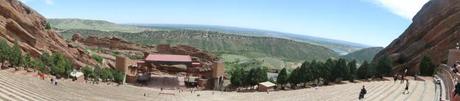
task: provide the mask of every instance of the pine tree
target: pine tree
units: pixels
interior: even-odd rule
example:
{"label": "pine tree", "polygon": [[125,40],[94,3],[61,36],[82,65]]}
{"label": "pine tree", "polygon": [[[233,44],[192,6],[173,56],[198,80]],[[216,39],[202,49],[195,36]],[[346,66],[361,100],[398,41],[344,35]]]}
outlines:
{"label": "pine tree", "polygon": [[276,82],[277,80],[277,84],[280,84],[283,89],[285,88],[283,87],[287,84],[288,76],[286,68],[283,68],[278,75]]}
{"label": "pine tree", "polygon": [[369,70],[368,72],[369,68],[369,64],[366,60],[364,63],[363,61],[363,64],[359,67],[357,71],[357,75],[358,79],[368,79],[369,77]]}
{"label": "pine tree", "polygon": [[299,69],[299,77],[300,81],[304,83],[304,87],[306,86],[309,81],[311,81],[311,77],[312,79],[311,74],[309,69],[311,64],[311,63],[307,61],[303,62],[305,63],[302,63],[301,67]]}
{"label": "pine tree", "polygon": [[7,44],[6,40],[2,39],[0,39],[0,60],[2,64],[0,68],[4,68],[3,67],[5,63],[5,60],[6,62],[9,58],[9,52],[11,49],[11,47]]}
{"label": "pine tree", "polygon": [[392,62],[388,56],[385,56],[381,59],[380,59],[378,63],[376,68],[377,70],[377,75],[375,76],[382,78],[384,77],[382,76],[389,75],[391,73],[392,67]]}
{"label": "pine tree", "polygon": [[347,80],[348,78],[349,72],[349,68],[348,70],[346,60],[342,59],[339,59],[336,63],[333,68],[334,69],[333,72],[334,70],[333,74],[334,78],[335,78],[333,82],[334,82],[338,79],[341,78],[343,80]]}
{"label": "pine tree", "polygon": [[300,70],[301,69],[297,68],[293,70],[290,75],[288,79],[289,82],[291,86],[291,88],[293,88],[297,87],[297,83],[298,85],[301,81],[299,75],[300,77],[299,72],[300,74]]}
{"label": "pine tree", "polygon": [[329,59],[325,62],[325,63],[321,65],[321,70],[322,78],[324,79],[323,82],[326,86],[327,85],[330,83],[328,82],[332,82],[336,80],[336,73],[335,73],[336,71],[334,70],[335,62],[333,60]]}
{"label": "pine tree", "polygon": [[350,81],[353,82],[356,77],[357,68],[356,65],[356,61],[354,60],[348,63],[349,72],[348,77],[349,82]]}
{"label": "pine tree", "polygon": [[22,63],[22,57],[21,53],[22,55],[21,49],[17,42],[16,41],[13,47],[12,46],[12,51],[10,51],[10,59],[9,61],[16,70],[18,70],[18,65],[19,67]]}

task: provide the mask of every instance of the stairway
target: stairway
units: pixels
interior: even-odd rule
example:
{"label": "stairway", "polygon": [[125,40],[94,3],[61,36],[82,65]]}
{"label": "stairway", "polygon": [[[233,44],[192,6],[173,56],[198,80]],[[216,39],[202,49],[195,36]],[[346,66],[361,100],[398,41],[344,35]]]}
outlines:
{"label": "stairway", "polygon": [[[176,94],[174,95],[160,95],[158,89],[145,88],[128,85],[114,86],[116,85],[97,84],[97,85],[73,82],[69,80],[59,80],[59,85],[55,86],[50,83],[49,79],[45,80],[41,80],[26,73],[14,73],[10,70],[0,70],[0,100],[7,101],[205,101],[273,101],[271,100],[281,101],[354,101],[358,100],[358,95],[363,85],[365,85],[368,92],[365,98],[366,101],[431,101],[435,100],[435,86],[431,79],[427,77],[422,79],[426,81],[418,81],[410,80],[409,94],[403,95],[402,92],[404,90],[405,84],[404,83],[389,81],[378,81],[355,83],[351,83],[332,85],[320,87],[317,89],[313,88],[283,91],[270,92],[269,95],[265,92],[239,93],[235,92],[225,92],[201,91],[192,94],[188,91],[181,93],[174,90],[165,90],[164,92]],[[148,96],[143,96],[145,92]],[[200,93],[200,97],[196,95]]]}

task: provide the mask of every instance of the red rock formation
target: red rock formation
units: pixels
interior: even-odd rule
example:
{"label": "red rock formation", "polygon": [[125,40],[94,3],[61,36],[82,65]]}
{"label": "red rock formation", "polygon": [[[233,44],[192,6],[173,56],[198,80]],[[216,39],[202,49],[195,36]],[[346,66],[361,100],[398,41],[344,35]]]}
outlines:
{"label": "red rock formation", "polygon": [[18,42],[24,52],[30,53],[32,56],[36,57],[40,56],[43,52],[56,52],[61,53],[72,60],[75,65],[80,66],[87,64],[92,65],[96,63],[89,55],[85,54],[81,49],[68,47],[69,46],[59,34],[51,30],[45,29],[45,25],[47,24],[46,19],[35,11],[25,5],[17,0],[0,0],[0,36],[8,41],[10,45],[15,42]]}
{"label": "red rock formation", "polygon": [[[417,14],[413,19],[413,23],[409,27],[399,38],[395,39],[392,43],[379,53],[376,56],[374,60],[382,59],[382,56],[387,55],[395,61],[395,63],[406,64],[411,74],[418,70],[418,66],[419,62],[424,55],[431,57],[433,61],[437,64],[447,60],[448,49],[452,49],[455,48],[455,43],[460,41],[460,0],[432,0],[425,5]],[[394,69],[398,70],[399,68]]]}
{"label": "red rock formation", "polygon": [[99,38],[94,36],[90,36],[86,38],[82,38],[80,34],[77,33],[72,36],[72,41],[82,43],[85,45],[90,46],[105,48],[117,50],[132,50],[137,51],[150,53],[154,52],[154,47],[152,46],[145,46],[129,42],[119,38],[115,37],[109,37]]}

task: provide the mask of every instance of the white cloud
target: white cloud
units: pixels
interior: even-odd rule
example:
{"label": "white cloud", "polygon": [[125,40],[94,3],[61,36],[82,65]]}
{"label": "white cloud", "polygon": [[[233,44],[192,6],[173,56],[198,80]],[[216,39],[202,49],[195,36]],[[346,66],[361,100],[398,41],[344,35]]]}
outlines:
{"label": "white cloud", "polygon": [[44,0],[46,4],[51,5],[55,4],[54,3],[53,0]]}
{"label": "white cloud", "polygon": [[43,2],[48,5],[53,5],[54,3],[54,1],[52,0],[18,0],[24,3],[28,3],[32,2],[37,1]]}
{"label": "white cloud", "polygon": [[389,10],[393,13],[405,18],[411,20],[416,13],[422,8],[424,4],[428,2],[430,0],[374,0],[374,4],[375,3]]}
{"label": "white cloud", "polygon": [[28,3],[26,2],[30,0],[28,0],[18,0],[24,3]]}

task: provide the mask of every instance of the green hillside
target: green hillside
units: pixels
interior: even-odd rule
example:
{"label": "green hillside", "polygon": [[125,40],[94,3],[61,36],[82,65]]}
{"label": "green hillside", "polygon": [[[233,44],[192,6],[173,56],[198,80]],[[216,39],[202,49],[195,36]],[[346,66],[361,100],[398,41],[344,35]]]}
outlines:
{"label": "green hillside", "polygon": [[374,47],[370,48],[367,48],[356,51],[343,56],[340,56],[343,58],[349,60],[356,60],[360,63],[366,61],[372,61],[372,60],[377,53],[382,50],[383,50],[383,47]]}
{"label": "green hillside", "polygon": [[320,46],[285,39],[266,37],[256,37],[246,36],[227,34],[216,32],[209,32],[193,30],[180,30],[158,31],[150,31],[135,33],[116,32],[112,32],[89,30],[69,30],[61,32],[65,38],[70,38],[74,33],[79,33],[83,36],[97,36],[101,37],[116,36],[125,39],[129,41],[148,45],[157,44],[181,44],[193,46],[208,51],[218,54],[233,54],[240,55],[251,58],[268,57],[274,57],[279,58],[285,60],[293,61],[314,60],[325,60],[329,58],[333,58],[338,57],[338,54],[331,50],[327,48]]}
{"label": "green hillside", "polygon": [[102,20],[93,20],[73,19],[48,19],[47,21],[51,24],[53,28],[60,29],[60,30],[79,29],[91,30],[110,31],[129,32],[141,32],[145,30],[153,30],[149,28],[143,28],[132,26],[125,25],[121,25],[106,21]]}
{"label": "green hillside", "polygon": [[78,29],[93,30],[108,31],[131,32],[142,32],[148,30],[148,31],[167,30],[188,30],[207,31],[218,32],[228,34],[247,36],[272,37],[293,40],[308,43],[315,45],[322,46],[333,50],[341,55],[344,55],[357,50],[370,47],[365,45],[344,41],[310,36],[287,33],[265,30],[245,28],[233,27],[226,26],[206,25],[198,25],[176,24],[138,24],[134,25],[118,24],[102,20],[97,20],[75,19],[48,19],[52,26],[53,27],[61,30]]}

